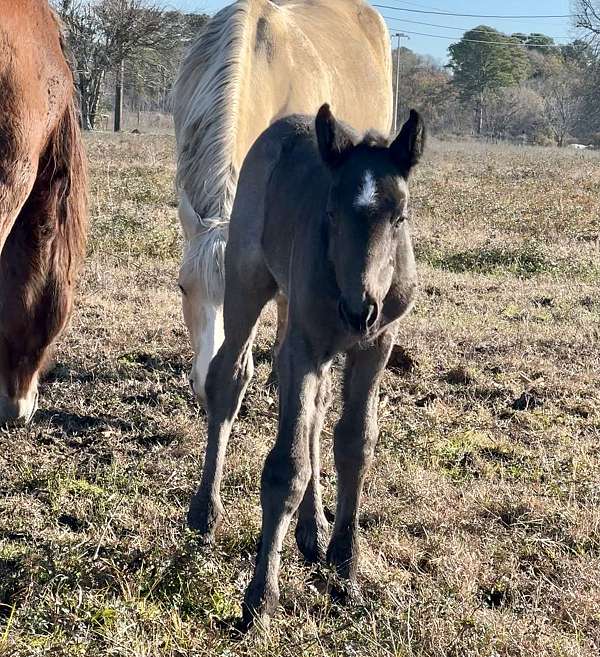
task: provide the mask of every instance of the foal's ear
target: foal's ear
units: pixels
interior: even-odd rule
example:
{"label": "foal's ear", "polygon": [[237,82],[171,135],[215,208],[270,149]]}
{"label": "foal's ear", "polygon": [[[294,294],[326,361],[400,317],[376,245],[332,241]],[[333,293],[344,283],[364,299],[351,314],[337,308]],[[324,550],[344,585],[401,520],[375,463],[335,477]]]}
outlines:
{"label": "foal's ear", "polygon": [[403,126],[399,134],[389,148],[393,159],[404,177],[408,176],[411,170],[418,162],[421,157],[425,147],[426,135],[425,125],[422,118],[418,112],[413,109],[411,109],[409,118]]}
{"label": "foal's ear", "polygon": [[322,105],[317,114],[315,123],[317,139],[320,153],[322,160],[331,168],[335,168],[340,165],[345,156],[352,148],[354,144],[351,137],[342,125],[338,123],[332,113],[328,104]]}

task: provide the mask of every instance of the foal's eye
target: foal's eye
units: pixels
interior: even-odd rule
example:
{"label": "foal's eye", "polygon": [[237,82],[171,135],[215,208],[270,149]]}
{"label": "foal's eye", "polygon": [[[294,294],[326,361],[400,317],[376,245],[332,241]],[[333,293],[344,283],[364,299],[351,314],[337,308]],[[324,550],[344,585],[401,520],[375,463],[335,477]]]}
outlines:
{"label": "foal's eye", "polygon": [[186,296],[186,292],[182,285],[180,284],[178,284],[178,287],[180,291],[183,296]]}
{"label": "foal's eye", "polygon": [[408,212],[404,211],[393,216],[392,221],[393,226],[396,227],[408,219]]}

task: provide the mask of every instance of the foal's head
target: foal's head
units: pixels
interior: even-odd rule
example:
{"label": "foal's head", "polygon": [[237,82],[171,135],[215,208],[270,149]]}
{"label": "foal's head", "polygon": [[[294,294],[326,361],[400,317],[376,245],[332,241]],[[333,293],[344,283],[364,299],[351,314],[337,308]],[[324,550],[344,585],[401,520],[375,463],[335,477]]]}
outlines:
{"label": "foal's head", "polygon": [[396,139],[389,146],[381,136],[368,135],[358,144],[351,133],[333,117],[328,105],[323,105],[316,116],[316,134],[321,157],[332,173],[332,182],[329,194],[327,211],[329,223],[329,254],[333,264],[340,293],[339,310],[342,320],[351,331],[361,335],[367,335],[376,330],[383,303],[394,281],[414,277],[414,262],[407,224],[409,199],[408,178],[411,170],[422,154],[425,141],[424,122],[414,109]]}

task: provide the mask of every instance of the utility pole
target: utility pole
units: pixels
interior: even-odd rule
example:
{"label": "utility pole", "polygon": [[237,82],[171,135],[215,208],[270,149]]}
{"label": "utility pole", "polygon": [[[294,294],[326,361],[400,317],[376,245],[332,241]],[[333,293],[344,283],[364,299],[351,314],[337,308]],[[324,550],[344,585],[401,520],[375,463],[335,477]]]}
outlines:
{"label": "utility pole", "polygon": [[121,125],[123,109],[123,89],[124,81],[125,59],[122,57],[117,69],[115,92],[114,124],[114,132],[119,132],[121,129]]}
{"label": "utility pole", "polygon": [[399,32],[392,35],[397,38],[396,68],[396,79],[394,99],[393,133],[395,135],[397,131],[398,104],[399,96],[400,65],[400,41],[403,37],[409,39],[408,35]]}

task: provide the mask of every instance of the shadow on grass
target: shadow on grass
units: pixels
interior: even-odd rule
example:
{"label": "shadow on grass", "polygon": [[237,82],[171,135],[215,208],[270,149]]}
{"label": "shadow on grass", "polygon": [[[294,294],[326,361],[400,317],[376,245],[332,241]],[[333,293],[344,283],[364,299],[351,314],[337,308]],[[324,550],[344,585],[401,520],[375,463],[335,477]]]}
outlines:
{"label": "shadow on grass", "polygon": [[122,432],[129,432],[134,430],[134,424],[113,416],[77,414],[57,409],[41,409],[36,413],[35,420],[36,424],[46,423],[60,429],[68,436],[79,436],[83,434],[109,429],[118,430]]}

